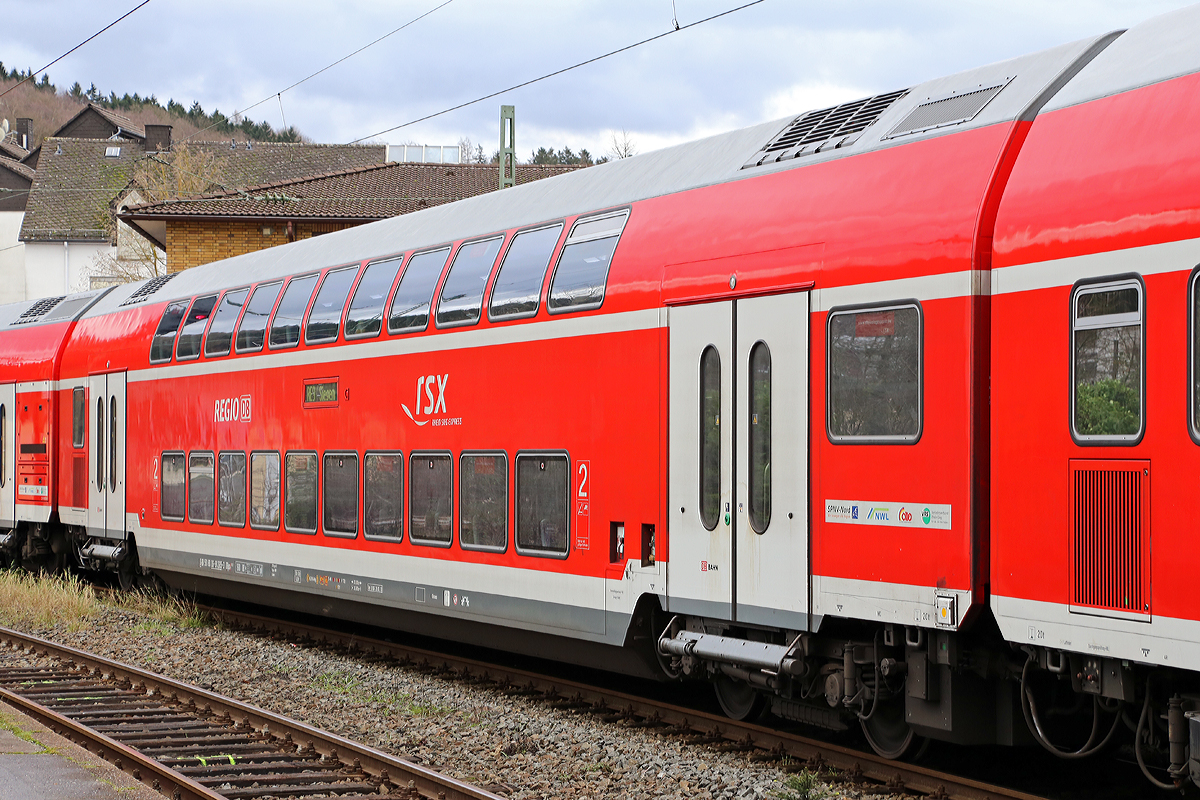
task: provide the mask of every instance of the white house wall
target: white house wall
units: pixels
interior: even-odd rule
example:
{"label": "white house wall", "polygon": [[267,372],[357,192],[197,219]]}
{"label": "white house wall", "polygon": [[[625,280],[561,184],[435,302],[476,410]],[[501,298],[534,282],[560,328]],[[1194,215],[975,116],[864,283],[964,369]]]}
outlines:
{"label": "white house wall", "polygon": [[0,304],[4,304],[26,300],[25,252],[25,245],[17,240],[24,215],[24,211],[2,211],[0,215]]}
{"label": "white house wall", "polygon": [[89,288],[88,280],[94,260],[99,255],[115,255],[116,249],[106,242],[28,242],[25,247],[25,276],[26,300],[66,294],[72,291],[81,291]]}

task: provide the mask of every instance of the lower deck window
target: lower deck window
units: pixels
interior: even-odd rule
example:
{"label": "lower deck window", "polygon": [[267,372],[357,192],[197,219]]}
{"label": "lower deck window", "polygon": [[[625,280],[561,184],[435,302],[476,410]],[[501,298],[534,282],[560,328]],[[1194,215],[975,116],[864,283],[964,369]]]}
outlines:
{"label": "lower deck window", "polygon": [[364,463],[364,534],[366,538],[401,542],[403,534],[403,513],[404,461],[401,453],[375,453],[367,452]]}
{"label": "lower deck window", "polygon": [[287,453],[285,461],[285,510],[284,517],[285,529],[291,532],[312,534],[316,532],[317,508],[317,473],[318,469],[316,453]]}
{"label": "lower deck window", "polygon": [[221,525],[237,527],[243,527],[246,519],[246,457],[244,453],[221,453],[218,457],[218,489],[217,493],[218,521]]}
{"label": "lower deck window", "polygon": [[326,453],[324,457],[322,506],[323,510],[323,530],[326,535],[352,538],[357,536],[358,524],[358,456],[354,453]]}
{"label": "lower deck window", "polygon": [[280,521],[280,496],[281,476],[279,452],[257,452],[251,454],[250,497],[250,523],[252,528],[268,530],[278,530]]}
{"label": "lower deck window", "polygon": [[214,460],[212,452],[206,453],[192,453],[189,458],[188,481],[188,516],[191,523],[212,524],[214,517]]}
{"label": "lower deck window", "polygon": [[503,550],[507,547],[508,493],[507,459],[504,453],[464,454],[460,460],[459,483],[459,544],[465,549]]}
{"label": "lower deck window", "polygon": [[449,546],[452,538],[452,460],[449,454],[424,454],[416,453],[411,456],[409,498],[410,514],[409,529],[412,543]]}
{"label": "lower deck window", "polygon": [[518,551],[539,555],[566,555],[568,547],[568,511],[570,491],[568,456],[556,454],[518,454],[516,461],[516,530]]}
{"label": "lower deck window", "polygon": [[183,521],[185,516],[185,457],[183,453],[163,453],[161,460],[161,484],[160,515],[162,519],[173,521]]}
{"label": "lower deck window", "polygon": [[830,312],[828,320],[828,383],[827,422],[829,439],[835,443],[914,443],[919,439],[922,428],[922,321],[919,307],[914,304],[896,305]]}

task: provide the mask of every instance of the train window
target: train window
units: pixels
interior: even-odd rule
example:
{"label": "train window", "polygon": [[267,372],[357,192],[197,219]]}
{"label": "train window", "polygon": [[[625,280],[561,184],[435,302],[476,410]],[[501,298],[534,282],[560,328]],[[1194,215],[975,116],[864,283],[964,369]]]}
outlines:
{"label": "train window", "polygon": [[354,453],[328,453],[324,454],[322,492],[323,530],[325,535],[352,538],[357,536],[358,524],[358,455]]}
{"label": "train window", "polygon": [[212,452],[200,453],[192,452],[189,457],[188,474],[188,520],[193,523],[212,524],[214,517],[214,460]]}
{"label": "train window", "polygon": [[570,470],[568,457],[564,454],[549,454],[534,453],[516,455],[516,540],[518,552],[523,554],[566,557],[569,543],[568,512],[570,493]]}
{"label": "train window", "polygon": [[[102,493],[105,485],[104,470],[105,461],[104,456],[104,437],[105,429],[104,398],[100,396],[97,400],[97,410],[95,430],[95,459],[96,485],[97,491]],[[180,515],[182,519],[182,507],[181,507]]]}
{"label": "train window", "polygon": [[345,339],[365,338],[376,336],[381,332],[383,311],[387,298],[403,260],[402,256],[370,263],[367,267],[351,301],[346,317],[345,328]]}
{"label": "train window", "polygon": [[266,530],[278,530],[280,521],[280,488],[281,484],[280,465],[280,456],[278,452],[252,452],[250,466],[250,524],[252,528]]}
{"label": "train window", "polygon": [[501,453],[463,454],[460,458],[459,483],[459,544],[465,549],[505,551],[508,541],[508,489],[507,456]]}
{"label": "train window", "polygon": [[551,313],[584,310],[599,307],[603,301],[610,262],[620,235],[629,215],[628,210],[619,213],[578,220],[573,227],[561,254],[551,283],[548,306]]}
{"label": "train window", "polygon": [[162,363],[170,360],[174,351],[175,338],[188,306],[188,301],[177,301],[169,304],[164,311],[152,341],[150,356],[151,363]]}
{"label": "train window", "polygon": [[177,361],[193,360],[199,357],[201,349],[201,345],[207,322],[216,304],[217,295],[210,295],[195,299],[186,317],[177,341],[176,350],[176,357]]}
{"label": "train window", "polygon": [[392,334],[424,330],[427,324],[432,296],[449,254],[449,247],[438,250],[417,254],[410,258],[401,278],[389,311],[388,330]]}
{"label": "train window", "polygon": [[292,278],[289,282],[272,319],[269,336],[269,349],[278,349],[294,347],[299,343],[301,324],[318,278],[316,274]]}
{"label": "train window", "polygon": [[77,387],[73,389],[72,416],[72,442],[74,448],[82,448],[85,444],[86,408],[85,391],[83,387]]}
{"label": "train window", "polygon": [[721,367],[720,357],[716,347],[709,345],[702,352],[699,365],[700,413],[699,505],[702,524],[710,531],[717,527],[720,511],[721,489],[721,450],[720,419],[722,400]]}
{"label": "train window", "polygon": [[6,424],[7,411],[5,404],[0,404],[0,488],[4,488],[6,481],[6,469],[7,465],[6,461]]}
{"label": "train window", "polygon": [[1190,429],[1193,440],[1200,445],[1200,312],[1200,292],[1196,282],[1200,275],[1200,266],[1192,272],[1189,283],[1189,295],[1190,355],[1190,378],[1189,382],[1190,406]]}
{"label": "train window", "polygon": [[402,540],[403,500],[403,456],[399,453],[375,453],[369,452],[365,455],[364,468],[364,534],[366,538],[398,542]]}
{"label": "train window", "polygon": [[305,333],[305,343],[336,341],[340,329],[342,314],[351,288],[358,271],[357,267],[329,271],[323,280],[309,315]]}
{"label": "train window", "polygon": [[479,320],[485,288],[500,249],[504,240],[503,235],[488,239],[465,243],[459,248],[443,286],[438,304],[436,322],[439,327],[474,324]]}
{"label": "train window", "polygon": [[163,520],[176,521],[183,521],[185,517],[185,454],[181,453],[162,453],[161,460],[160,515]]}
{"label": "train window", "polygon": [[217,502],[218,521],[221,526],[244,527],[246,519],[246,457],[244,452],[223,452],[218,455]]}
{"label": "train window", "polygon": [[110,418],[109,423],[109,445],[108,449],[109,463],[109,492],[115,494],[117,490],[117,465],[118,461],[117,446],[118,437],[117,433],[118,425],[116,401],[115,396],[110,396],[109,403]]}
{"label": "train window", "polygon": [[318,462],[316,453],[303,453],[288,452],[285,459],[285,501],[284,522],[286,531],[300,533],[315,534],[317,517],[317,482]]}
{"label": "train window", "polygon": [[539,304],[541,290],[547,269],[563,228],[561,224],[518,233],[514,238],[505,255],[493,286],[489,304],[489,319],[509,319],[536,315]]}
{"label": "train window", "polygon": [[409,478],[410,538],[413,543],[449,547],[452,539],[452,462],[450,454],[432,453],[413,453],[410,457]]}
{"label": "train window", "polygon": [[830,311],[827,324],[828,353],[827,404],[827,434],[832,443],[885,443],[912,444],[920,438],[922,427],[922,319],[919,305],[912,303],[865,308]]}
{"label": "train window", "polygon": [[238,326],[236,335],[235,352],[240,353],[260,352],[264,344],[268,319],[279,295],[282,281],[258,286],[254,291]]}
{"label": "train window", "polygon": [[1079,285],[1072,295],[1072,434],[1077,442],[1134,443],[1140,439],[1143,428],[1143,320],[1142,284],[1136,279]]}
{"label": "train window", "polygon": [[772,362],[770,350],[765,342],[759,341],[751,348],[749,360],[749,466],[748,483],[750,524],[757,534],[765,532],[770,523],[772,507],[771,459],[772,455]]}
{"label": "train window", "polygon": [[206,335],[204,346],[204,356],[209,357],[227,356],[232,348],[234,330],[250,289],[239,290],[226,292],[222,299]]}

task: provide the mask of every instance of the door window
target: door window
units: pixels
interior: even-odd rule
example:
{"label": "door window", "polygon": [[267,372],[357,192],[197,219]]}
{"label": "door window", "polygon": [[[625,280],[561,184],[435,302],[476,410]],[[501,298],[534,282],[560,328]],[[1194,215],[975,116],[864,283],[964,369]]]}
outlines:
{"label": "door window", "polygon": [[771,468],[772,446],[771,426],[772,400],[772,364],[770,351],[765,342],[759,341],[751,348],[749,362],[749,462],[748,466],[749,516],[752,528],[758,533],[763,533],[771,523]]}
{"label": "door window", "polygon": [[105,486],[104,467],[105,463],[104,454],[104,438],[106,429],[103,397],[98,397],[97,402],[95,433],[96,484],[98,492],[103,492]]}
{"label": "door window", "polygon": [[709,344],[702,353],[700,363],[700,424],[699,439],[700,445],[699,478],[700,510],[702,523],[709,530],[715,529],[719,521],[721,492],[721,442],[720,431],[721,395],[721,370],[720,357],[716,347]]}

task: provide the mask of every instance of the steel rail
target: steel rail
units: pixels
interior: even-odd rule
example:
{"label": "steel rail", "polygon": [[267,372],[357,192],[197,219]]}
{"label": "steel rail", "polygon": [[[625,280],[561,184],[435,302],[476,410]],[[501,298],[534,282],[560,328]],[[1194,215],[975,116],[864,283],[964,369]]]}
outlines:
{"label": "steel rail", "polygon": [[[147,691],[178,702],[209,706],[214,712],[238,719],[241,729],[268,732],[272,738],[304,742],[309,750],[335,761],[338,756],[356,760],[365,772],[386,784],[396,785],[400,794],[445,800],[505,800],[500,796],[407,760],[395,757],[329,732],[290,719],[266,710],[151,672],[0,626],[0,644],[18,646],[36,655],[81,665],[97,675],[144,686]],[[171,793],[182,800],[219,800],[225,796],[208,788],[148,756],[85,725],[14,691],[0,687],[0,697],[38,719],[55,731],[74,735],[93,745],[107,759],[124,769],[147,770],[162,792],[164,783],[171,785]]]}
{"label": "steel rail", "polygon": [[390,656],[403,664],[461,679],[498,684],[501,689],[516,694],[537,696],[566,709],[575,708],[591,711],[615,720],[627,720],[641,727],[656,727],[726,749],[754,752],[758,760],[781,760],[786,758],[807,763],[811,768],[832,768],[851,780],[864,780],[880,784],[894,791],[904,791],[953,800],[1045,800],[1039,796],[962,777],[790,733],[566,679],[434,651],[228,609],[199,606],[223,622],[256,633],[273,633],[317,644],[324,643],[363,655]]}

